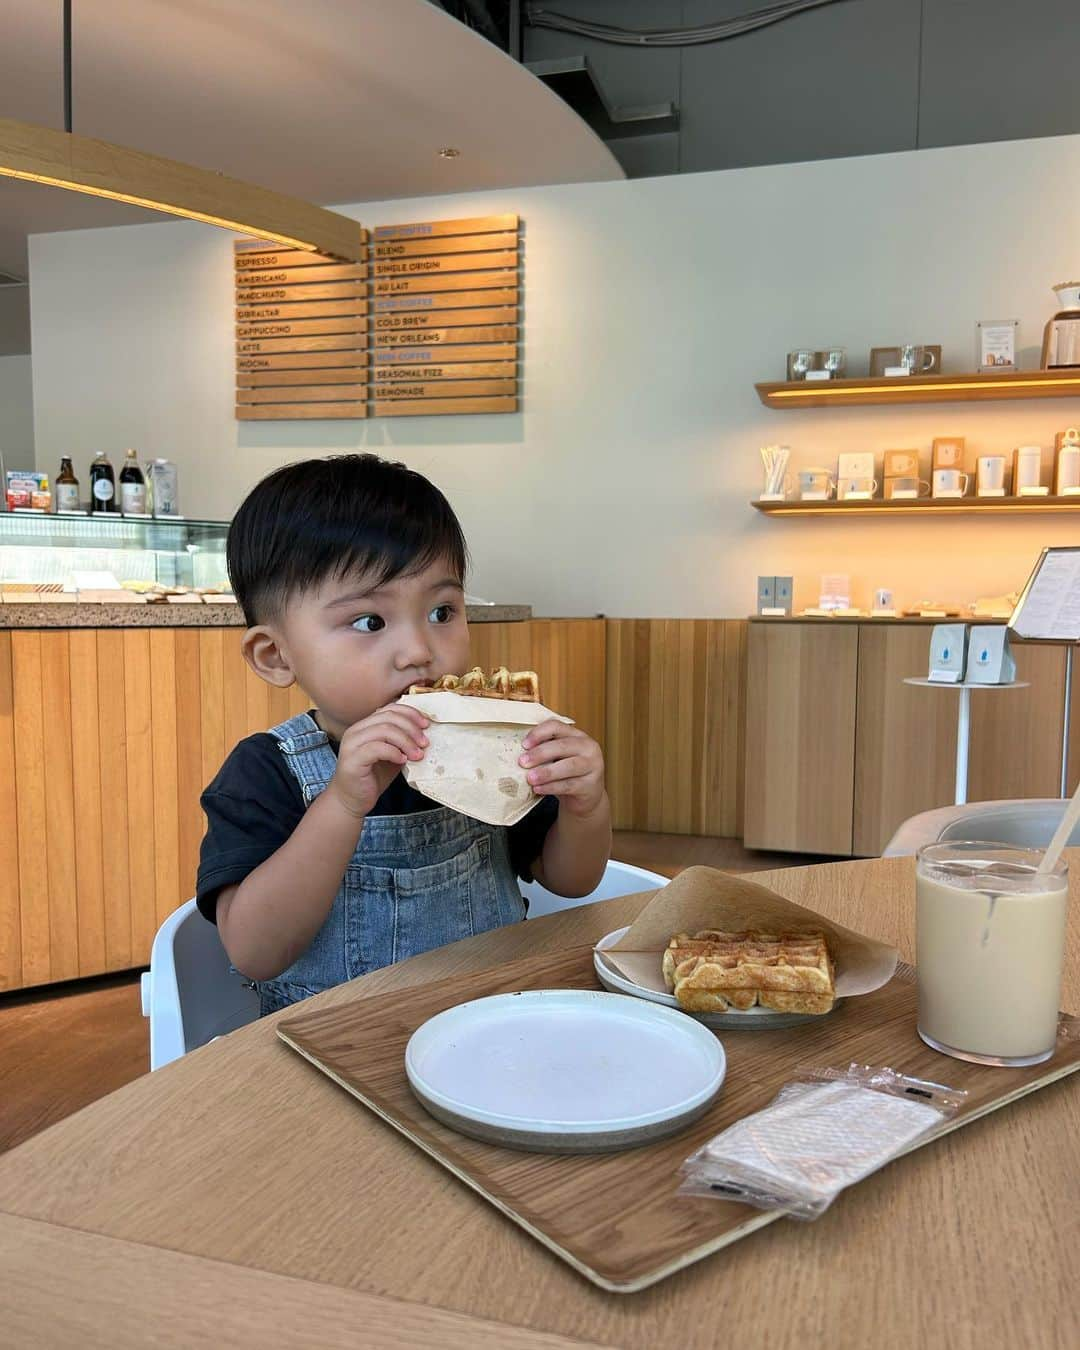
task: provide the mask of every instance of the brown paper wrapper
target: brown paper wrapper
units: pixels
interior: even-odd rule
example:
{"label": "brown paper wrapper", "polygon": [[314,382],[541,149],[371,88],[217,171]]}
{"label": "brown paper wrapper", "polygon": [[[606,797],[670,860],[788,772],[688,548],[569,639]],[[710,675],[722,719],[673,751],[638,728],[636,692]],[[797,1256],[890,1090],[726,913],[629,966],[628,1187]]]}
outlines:
{"label": "brown paper wrapper", "polygon": [[894,973],[898,958],[897,949],[846,928],[749,880],[699,865],[686,870],[656,893],[618,944],[603,951],[603,957],[629,979],[654,991],[668,993],[661,967],[662,954],[673,935],[713,928],[734,931],[757,929],[798,933],[813,930],[823,931],[834,964],[837,997],[848,997],[871,992],[887,983]]}

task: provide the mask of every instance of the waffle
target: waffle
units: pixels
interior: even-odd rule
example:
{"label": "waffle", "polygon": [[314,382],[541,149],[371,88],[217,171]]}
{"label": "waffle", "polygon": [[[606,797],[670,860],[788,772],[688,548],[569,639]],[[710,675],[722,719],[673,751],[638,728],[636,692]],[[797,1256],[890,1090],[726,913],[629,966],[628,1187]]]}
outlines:
{"label": "waffle", "polygon": [[694,935],[678,934],[672,937],[663,955],[664,982],[686,1012],[718,1012],[748,1009],[756,1005],[778,1012],[820,1014],[830,1012],[835,1000],[834,969],[822,931],[786,932],[704,930]]}
{"label": "waffle", "polygon": [[408,692],[412,694],[443,692],[454,692],[460,695],[484,698],[540,703],[538,674],[531,671],[510,672],[506,667],[499,667],[487,678],[480,667],[475,667],[462,676],[444,675],[437,680],[411,685]]}

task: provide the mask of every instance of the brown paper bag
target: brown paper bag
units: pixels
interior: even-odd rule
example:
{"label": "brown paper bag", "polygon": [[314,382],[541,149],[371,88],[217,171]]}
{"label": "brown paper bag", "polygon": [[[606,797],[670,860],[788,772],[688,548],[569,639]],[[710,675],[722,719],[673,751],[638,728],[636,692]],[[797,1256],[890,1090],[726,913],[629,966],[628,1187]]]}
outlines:
{"label": "brown paper bag", "polygon": [[423,761],[406,763],[403,773],[407,782],[426,796],[461,813],[489,824],[509,826],[519,821],[540,799],[526,779],[527,771],[518,764],[523,741],[530,728],[553,718],[569,725],[573,720],[559,715],[540,704],[513,700],[464,696],[448,691],[403,695],[399,702],[417,709],[432,721],[426,732],[429,742]]}
{"label": "brown paper bag", "polygon": [[602,956],[633,982],[655,991],[668,993],[661,967],[662,954],[672,936],[712,928],[734,931],[757,929],[798,933],[816,929],[825,933],[827,945],[835,967],[837,997],[848,997],[870,992],[889,982],[895,970],[899,954],[891,946],[854,932],[745,878],[699,866],[687,869],[666,886],[660,889],[617,944],[605,949]]}

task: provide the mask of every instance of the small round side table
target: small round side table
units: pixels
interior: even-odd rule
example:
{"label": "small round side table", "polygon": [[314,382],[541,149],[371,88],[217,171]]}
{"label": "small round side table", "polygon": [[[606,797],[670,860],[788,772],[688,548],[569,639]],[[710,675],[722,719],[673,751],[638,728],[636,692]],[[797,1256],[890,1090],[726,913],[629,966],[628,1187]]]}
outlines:
{"label": "small round side table", "polygon": [[996,684],[969,682],[952,683],[912,677],[903,679],[904,684],[946,690],[957,690],[960,694],[958,714],[955,791],[955,805],[966,804],[970,743],[970,695],[972,690],[1005,690],[1029,687],[1029,681],[1014,681],[1010,683]]}

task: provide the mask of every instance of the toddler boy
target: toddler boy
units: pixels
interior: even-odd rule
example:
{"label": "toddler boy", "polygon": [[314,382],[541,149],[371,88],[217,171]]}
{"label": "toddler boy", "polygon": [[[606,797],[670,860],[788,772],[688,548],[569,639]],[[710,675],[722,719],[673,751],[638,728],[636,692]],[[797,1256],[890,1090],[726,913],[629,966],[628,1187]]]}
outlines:
{"label": "toddler boy", "polygon": [[316,705],[311,711],[238,743],[201,799],[209,824],[202,848],[196,895],[201,913],[216,923],[232,964],[257,984],[263,1015],[374,969],[525,917],[518,876],[564,896],[585,896],[599,883],[610,852],[610,816],[601,748],[579,728],[551,720],[528,731],[520,760],[542,802],[511,828],[487,825],[433,803],[403,781],[402,766],[425,755],[427,718],[397,701],[410,685],[469,669],[469,638],[463,602],[467,549],[458,520],[442,493],[420,474],[366,453],[288,465],[260,482],[241,505],[226,543],[229,576],[248,625],[241,647],[251,669],[276,688],[298,684]]}

